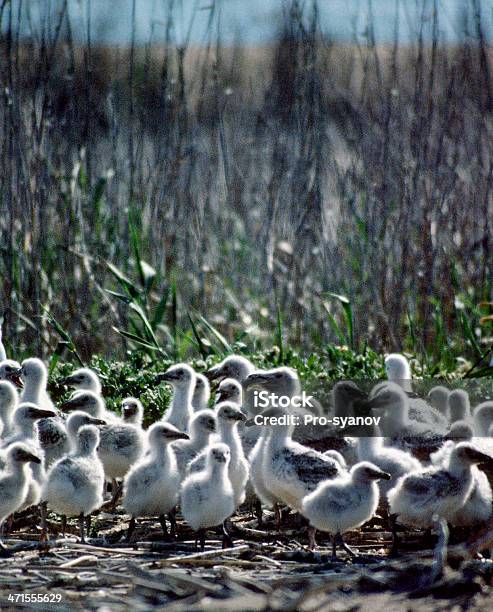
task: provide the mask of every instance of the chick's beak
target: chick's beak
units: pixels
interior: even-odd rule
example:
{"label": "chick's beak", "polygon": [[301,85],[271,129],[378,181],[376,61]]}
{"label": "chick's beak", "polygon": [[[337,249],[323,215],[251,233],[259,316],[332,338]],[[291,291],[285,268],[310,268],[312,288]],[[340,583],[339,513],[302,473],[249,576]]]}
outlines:
{"label": "chick's beak", "polygon": [[74,410],[80,407],[81,403],[77,401],[77,398],[75,398],[67,400],[60,405],[60,410],[64,412],[68,412],[72,410]]}
{"label": "chick's beak", "polygon": [[34,453],[27,452],[23,452],[23,456],[27,462],[32,462],[38,464],[42,463],[41,462],[41,460],[38,456],[33,454]]}
{"label": "chick's beak", "polygon": [[213,381],[223,377],[222,368],[222,367],[218,365],[213,367],[204,373],[206,377],[209,381]]}
{"label": "chick's beak", "polygon": [[253,386],[262,385],[266,383],[270,380],[269,376],[263,373],[251,373],[242,383],[242,387],[246,390]]}
{"label": "chick's beak", "polygon": [[185,440],[189,440],[190,438],[190,437],[187,433],[181,432],[175,432],[177,433],[173,433],[172,438],[177,440],[181,439]]}
{"label": "chick's beak", "polygon": [[14,371],[8,376],[8,377],[11,382],[18,388],[23,388],[23,381],[21,377],[21,370],[19,369]]}
{"label": "chick's beak", "polygon": [[45,418],[48,418],[57,416],[57,415],[53,410],[37,409],[34,413],[37,419]]}
{"label": "chick's beak", "polygon": [[165,372],[157,374],[156,379],[156,383],[167,382],[171,382],[177,380],[177,375],[172,372]]}
{"label": "chick's beak", "polygon": [[373,410],[382,408],[386,405],[384,400],[381,396],[377,395],[373,397],[368,399],[368,407]]}
{"label": "chick's beak", "polygon": [[471,449],[469,455],[479,466],[489,470],[493,469],[493,457],[487,454],[475,449]]}
{"label": "chick's beak", "polygon": [[359,387],[356,386],[351,389],[350,394],[352,399],[355,400],[363,400],[368,398],[368,394],[364,391],[359,388]]}

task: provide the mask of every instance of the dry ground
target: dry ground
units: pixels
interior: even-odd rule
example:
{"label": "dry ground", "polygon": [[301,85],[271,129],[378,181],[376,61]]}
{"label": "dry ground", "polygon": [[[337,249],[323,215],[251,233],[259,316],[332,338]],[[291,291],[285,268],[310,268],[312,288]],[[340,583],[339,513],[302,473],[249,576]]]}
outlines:
{"label": "dry ground", "polygon": [[[18,521],[12,536],[5,541],[17,552],[0,564],[0,610],[145,610],[162,607],[168,611],[217,610],[371,610],[384,607],[388,610],[441,610],[458,609],[491,610],[493,598],[493,563],[490,559],[468,557],[463,546],[449,546],[448,560],[442,573],[433,550],[434,542],[417,533],[406,533],[403,537],[403,551],[398,558],[389,558],[390,534],[377,525],[348,535],[348,542],[357,546],[362,556],[358,561],[350,561],[342,552],[338,561],[332,561],[329,543],[326,538],[320,538],[320,545],[315,552],[308,551],[304,529],[297,527],[294,517],[287,521],[287,529],[276,534],[270,521],[260,531],[255,520],[245,513],[234,519],[235,547],[222,551],[219,537],[210,531],[205,553],[197,553],[191,531],[180,520],[178,542],[162,542],[158,523],[151,520],[139,524],[133,544],[125,544],[124,537],[128,518],[120,514],[101,513],[93,522],[92,537],[86,545],[78,543],[76,524],[72,523],[65,539],[58,538],[50,540],[48,550],[41,550],[38,543],[39,535],[32,517],[25,516]],[[9,603],[8,594],[61,594],[61,603]],[[56,519],[50,522],[53,538],[57,530]]]}

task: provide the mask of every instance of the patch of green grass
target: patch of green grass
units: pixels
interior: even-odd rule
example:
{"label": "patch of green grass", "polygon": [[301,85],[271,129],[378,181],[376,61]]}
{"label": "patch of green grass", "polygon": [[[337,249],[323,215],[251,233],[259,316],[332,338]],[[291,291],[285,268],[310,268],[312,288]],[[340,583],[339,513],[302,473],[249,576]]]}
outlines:
{"label": "patch of green grass", "polygon": [[[168,408],[171,397],[171,389],[165,385],[157,385],[155,381],[157,373],[165,370],[177,361],[167,357],[152,357],[144,351],[128,351],[125,361],[113,361],[95,356],[88,365],[98,373],[103,385],[103,391],[108,407],[118,413],[122,399],[128,396],[140,397],[145,409],[145,424],[148,425],[160,417]],[[283,364],[296,369],[305,389],[309,392],[317,391],[322,393],[330,388],[333,382],[342,379],[367,380],[372,381],[385,378],[384,356],[368,347],[359,352],[353,350],[346,346],[328,345],[320,352],[305,355],[285,346],[282,357]],[[454,366],[445,367],[449,362],[430,364],[416,359],[413,355],[409,355],[415,378],[432,379],[438,378],[447,380],[450,384],[463,379],[473,364],[457,361]],[[250,353],[244,344],[230,347],[235,352],[244,354],[259,368],[273,368],[279,366],[281,349],[275,345],[270,349]],[[58,363],[51,373],[49,390],[55,403],[64,399],[71,393],[59,382],[79,365],[75,363]],[[222,359],[221,354],[210,354],[206,358],[198,357],[188,361],[198,371],[204,371]],[[483,383],[478,379],[468,385],[476,385],[478,389],[478,397],[484,397],[483,386],[491,386],[485,378]]]}

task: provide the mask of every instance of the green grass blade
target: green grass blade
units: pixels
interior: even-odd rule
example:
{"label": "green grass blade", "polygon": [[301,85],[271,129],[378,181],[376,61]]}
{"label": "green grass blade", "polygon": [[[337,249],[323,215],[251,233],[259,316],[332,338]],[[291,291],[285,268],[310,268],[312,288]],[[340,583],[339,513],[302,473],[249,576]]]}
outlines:
{"label": "green grass blade", "polygon": [[151,324],[148,319],[145,312],[140,305],[135,302],[130,302],[128,305],[131,310],[134,311],[141,320],[149,337],[152,341],[156,347],[160,348],[160,346]]}
{"label": "green grass blade", "polygon": [[328,316],[329,322],[332,328],[339,340],[341,344],[346,344],[347,341],[340,327],[335,318],[331,312],[329,306],[326,302],[323,302],[323,306]]}
{"label": "green grass blade", "polygon": [[176,282],[174,277],[171,282],[171,330],[173,339],[175,356],[178,354],[178,330],[177,297],[177,293]]}
{"label": "green grass blade", "polygon": [[478,369],[472,369],[462,378],[473,378],[492,377],[493,375],[493,366],[488,365]]}
{"label": "green grass blade", "polygon": [[139,277],[142,289],[145,291],[146,289],[146,282],[144,272],[141,263],[141,257],[137,232],[137,229],[132,219],[132,209],[129,209],[128,220],[130,238],[134,255],[135,263]]}
{"label": "green grass blade", "polygon": [[157,277],[157,273],[155,269],[147,262],[143,260],[139,260],[140,267],[144,280],[146,293],[148,293],[152,288],[155,281]]}
{"label": "green grass blade", "polygon": [[284,363],[284,351],[283,332],[283,328],[282,315],[281,310],[279,305],[277,305],[277,344],[279,348],[278,365]]}
{"label": "green grass blade", "polygon": [[464,335],[475,352],[478,357],[482,358],[483,354],[481,349],[478,343],[473,330],[464,312],[460,311],[460,319]]}
{"label": "green grass blade", "polygon": [[170,287],[168,285],[164,291],[164,292],[155,309],[151,322],[153,329],[155,329],[162,321],[165,313],[170,291]]}
{"label": "green grass blade", "polygon": [[112,328],[115,332],[139,345],[149,350],[154,351],[160,352],[163,356],[168,357],[166,353],[160,346],[149,343],[146,339],[141,337],[136,334],[127,331],[113,326]]}
{"label": "green grass blade", "polygon": [[[489,365],[485,366],[482,368],[478,369],[481,364],[488,358],[490,357],[493,352],[493,347],[488,350],[478,359],[473,364],[465,373],[462,378],[472,378],[484,376],[491,374],[493,374],[493,366]],[[477,374],[484,371],[488,372],[485,374]]]}
{"label": "green grass blade", "polygon": [[351,348],[355,349],[354,326],[353,311],[351,301],[347,304],[343,304],[343,308],[345,313],[347,328],[348,328],[350,345]]}
{"label": "green grass blade", "polygon": [[199,319],[204,325],[212,334],[215,338],[220,344],[227,353],[232,353],[234,352],[232,347],[223,335],[211,324],[201,315],[199,315]]}
{"label": "green grass blade", "polygon": [[338,300],[343,308],[344,316],[346,324],[347,332],[347,342],[351,348],[355,349],[354,335],[353,312],[351,301],[345,296],[337,293],[327,292],[325,295],[332,297]]}
{"label": "green grass blade", "polygon": [[406,315],[408,323],[409,336],[411,341],[412,352],[416,354],[417,352],[417,343],[415,329],[414,321],[412,317],[411,313],[408,308],[406,314]]}
{"label": "green grass blade", "polygon": [[210,352],[203,342],[201,337],[191,316],[190,312],[187,311],[187,315],[190,322],[193,335],[195,338],[199,351],[201,355],[204,359],[208,356]]}
{"label": "green grass blade", "polygon": [[133,282],[120,270],[113,264],[105,259],[105,263],[110,271],[119,283],[122,288],[134,299],[140,299],[140,292],[135,286]]}
{"label": "green grass blade", "polygon": [[80,364],[83,368],[85,365],[81,358],[71,337],[63,328],[61,325],[51,313],[47,307],[43,306],[42,307],[46,315],[47,320],[51,327],[55,330],[65,343],[70,352],[74,355]]}
{"label": "green grass blade", "polygon": [[65,349],[70,350],[65,341],[59,341],[50,359],[49,364],[48,371],[50,376],[51,376],[56,367],[57,364]]}
{"label": "green grass blade", "polygon": [[152,287],[157,275],[156,271],[150,264],[143,260],[141,253],[139,234],[137,226],[132,219],[132,215],[129,213],[129,222],[130,237],[132,245],[132,249],[134,254],[135,263],[142,288],[145,293],[148,293]]}
{"label": "green grass blade", "polygon": [[127,295],[129,294],[124,294],[114,291],[107,289],[105,289],[106,292],[119,300],[127,305],[131,303],[132,299]]}

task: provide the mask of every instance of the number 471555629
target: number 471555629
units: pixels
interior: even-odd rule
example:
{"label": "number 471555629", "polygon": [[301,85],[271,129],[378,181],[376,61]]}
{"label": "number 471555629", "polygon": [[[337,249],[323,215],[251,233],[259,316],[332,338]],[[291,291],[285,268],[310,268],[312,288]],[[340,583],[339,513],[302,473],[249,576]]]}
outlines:
{"label": "number 471555629", "polygon": [[60,603],[62,600],[62,595],[58,593],[10,593],[7,598],[9,602],[14,603]]}

